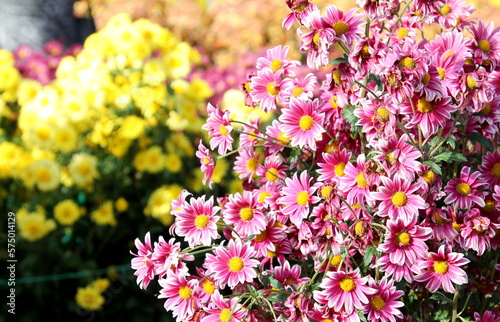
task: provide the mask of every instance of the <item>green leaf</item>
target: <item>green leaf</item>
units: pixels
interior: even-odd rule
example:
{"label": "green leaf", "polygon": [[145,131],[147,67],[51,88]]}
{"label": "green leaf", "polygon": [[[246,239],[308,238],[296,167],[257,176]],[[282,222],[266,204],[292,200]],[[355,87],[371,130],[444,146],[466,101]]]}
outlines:
{"label": "green leaf", "polygon": [[425,160],[427,161],[423,161],[423,165],[424,164],[430,167],[432,171],[439,175],[442,175],[441,167],[434,162],[429,160]]}
{"label": "green leaf", "polygon": [[337,64],[344,63],[348,63],[348,59],[346,55],[343,56],[345,57],[340,57],[332,60],[331,62],[330,60],[330,64]]}
{"label": "green leaf", "polygon": [[482,135],[478,133],[472,133],[468,135],[468,137],[473,144],[479,143],[483,146],[488,149],[490,149],[492,148],[492,144],[491,143],[487,138]]}
{"label": "green leaf", "polygon": [[368,246],[366,249],[363,259],[363,266],[368,267],[370,267],[372,262],[373,257],[376,253],[376,248],[373,246]]}
{"label": "green leaf", "polygon": [[356,124],[359,120],[359,118],[354,114],[354,110],[362,107],[354,106],[348,106],[342,109],[342,111],[343,119],[351,126],[351,130],[353,137],[357,136],[361,129],[361,127],[356,125]]}
{"label": "green leaf", "polygon": [[383,88],[383,84],[379,76],[373,74],[369,74],[369,78],[368,79],[375,82],[379,90],[381,90]]}
{"label": "green leaf", "polygon": [[467,159],[463,154],[455,152],[450,151],[446,151],[437,155],[433,158],[435,162],[439,162],[442,161],[447,163],[451,163],[455,161],[460,162],[467,162]]}

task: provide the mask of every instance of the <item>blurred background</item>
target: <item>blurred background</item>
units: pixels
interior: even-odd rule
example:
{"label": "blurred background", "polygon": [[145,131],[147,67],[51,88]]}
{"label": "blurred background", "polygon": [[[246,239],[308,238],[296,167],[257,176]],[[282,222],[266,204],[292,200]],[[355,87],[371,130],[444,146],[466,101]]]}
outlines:
{"label": "blurred background", "polygon": [[[266,117],[263,113],[245,106],[243,93],[238,90],[253,69],[257,58],[268,48],[285,44],[291,46],[290,58],[300,59],[295,27],[288,31],[280,27],[289,10],[284,0],[78,0],[0,0],[0,214],[1,262],[6,265],[9,254],[7,250],[8,212],[16,213],[15,275],[16,321],[36,321],[43,315],[55,321],[173,321],[163,308],[163,301],[155,298],[160,288],[152,283],[145,292],[137,286],[130,265],[135,238],[143,239],[149,230],[154,243],[160,234],[169,240],[168,229],[172,222],[170,202],[185,188],[197,194],[208,193],[201,183],[202,175],[195,152],[201,139],[206,145],[208,141],[202,130],[207,102],[233,110],[236,114]],[[229,167],[230,160],[218,160],[213,179],[216,187],[209,194],[217,196],[241,190],[241,182]],[[500,0],[472,0],[477,17],[500,24]],[[8,291],[8,271],[2,270],[0,287]],[[344,10],[352,8],[354,0],[334,4]],[[10,321],[12,317],[3,308],[0,312],[0,321]],[[330,2],[314,1],[321,7]]]}

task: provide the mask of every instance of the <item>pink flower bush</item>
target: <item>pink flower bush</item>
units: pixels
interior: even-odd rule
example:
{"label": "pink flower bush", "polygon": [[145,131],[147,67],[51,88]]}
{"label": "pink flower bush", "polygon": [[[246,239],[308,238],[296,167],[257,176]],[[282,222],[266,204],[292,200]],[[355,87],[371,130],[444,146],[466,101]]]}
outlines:
{"label": "pink flower bush", "polygon": [[[346,12],[329,3],[323,11],[308,0],[285,1],[292,12],[282,22],[287,29],[296,23],[303,63],[288,59],[289,47],[278,45],[256,59],[255,68],[249,72],[243,87],[247,106],[260,107],[269,117],[239,121],[229,112],[209,103],[207,124],[209,146],[201,142],[197,151],[204,183],[210,185],[216,159],[227,158],[241,181],[240,192],[223,194],[216,190],[196,198],[185,191],[172,207],[176,220],[169,233],[186,245],[184,249],[162,239],[154,249],[137,241],[138,253],[132,261],[141,288],[157,277],[162,287],[168,284],[177,291],[162,292],[167,310],[183,321],[415,321],[431,317],[441,321],[495,321],[500,300],[498,264],[500,248],[500,97],[500,29],[469,17],[474,10],[464,1],[357,1],[357,7]],[[441,32],[429,38],[423,27],[434,24]]]}

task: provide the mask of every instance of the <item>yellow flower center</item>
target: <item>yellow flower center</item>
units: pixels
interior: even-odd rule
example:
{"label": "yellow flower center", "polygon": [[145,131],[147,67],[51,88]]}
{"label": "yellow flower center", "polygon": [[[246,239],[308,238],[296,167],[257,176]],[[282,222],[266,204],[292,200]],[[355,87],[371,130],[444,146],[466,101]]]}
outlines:
{"label": "yellow flower center", "polygon": [[300,118],[299,125],[300,129],[306,131],[311,129],[315,123],[313,118],[312,117],[308,115],[305,115]]}
{"label": "yellow flower center", "polygon": [[364,44],[360,52],[360,53],[363,58],[369,58],[371,56],[369,52],[369,48],[371,48],[367,45],[369,44]]}
{"label": "yellow flower center", "polygon": [[397,233],[395,237],[395,238],[396,243],[403,244],[401,245],[405,246],[409,244],[411,240],[411,236],[406,231],[402,231],[398,233]]}
{"label": "yellow flower center", "polygon": [[370,302],[370,303],[372,307],[373,308],[380,311],[381,310],[385,307],[386,302],[379,296],[375,296]]}
{"label": "yellow flower center", "polygon": [[453,221],[452,225],[455,230],[460,233],[461,229],[461,227],[458,223],[454,222]]}
{"label": "yellow flower center", "polygon": [[186,286],[182,286],[179,290],[178,292],[180,297],[183,299],[187,300],[191,298],[192,294],[192,289],[190,287]]}
{"label": "yellow flower center", "polygon": [[346,292],[350,292],[354,290],[356,287],[354,280],[350,277],[349,276],[345,276],[339,283],[341,289]]}
{"label": "yellow flower center", "polygon": [[271,168],[266,171],[265,177],[267,181],[277,181],[278,179],[278,170],[275,168]]}
{"label": "yellow flower center", "polygon": [[339,266],[342,260],[342,258],[340,254],[335,256],[331,259],[330,264],[331,265],[336,267]]}
{"label": "yellow flower center", "polygon": [[246,169],[249,171],[255,171],[257,167],[258,163],[258,162],[255,158],[251,158],[247,160],[246,165]]}
{"label": "yellow flower center", "polygon": [[296,198],[296,202],[301,206],[304,206],[308,204],[309,200],[310,200],[309,195],[307,191],[301,191],[303,192],[299,192]]}
{"label": "yellow flower center", "polygon": [[321,190],[321,194],[323,198],[328,198],[333,190],[333,187],[328,185],[324,187]]}
{"label": "yellow flower center", "polygon": [[496,179],[500,179],[500,163],[496,163],[493,167],[491,171],[491,173]]}
{"label": "yellow flower center", "polygon": [[490,113],[491,109],[491,104],[487,102],[483,108],[484,109],[481,109],[480,113],[486,116]]}
{"label": "yellow flower center", "polygon": [[276,257],[277,253],[272,251],[267,250],[267,257],[273,258]]}
{"label": "yellow flower center", "polygon": [[431,78],[431,75],[428,73],[426,73],[423,78],[422,81],[423,84],[426,85],[428,84]]}
{"label": "yellow flower center", "polygon": [[253,219],[253,209],[249,207],[245,207],[241,209],[239,213],[240,214],[240,218],[244,221],[247,222]]}
{"label": "yellow flower center", "polygon": [[221,321],[222,322],[228,322],[232,317],[231,313],[231,309],[226,309],[222,310],[219,316],[219,318]]}
{"label": "yellow flower center", "polygon": [[216,288],[213,282],[213,281],[206,279],[202,284],[203,290],[207,293],[211,295],[213,294]]}
{"label": "yellow flower center", "polygon": [[364,188],[368,186],[369,185],[367,181],[365,179],[363,172],[361,172],[357,175],[356,180],[357,185],[361,188]]}
{"label": "yellow flower center", "polygon": [[266,88],[269,95],[273,96],[277,96],[279,93],[279,89],[278,89],[275,87],[276,83],[274,82],[272,82],[268,84]]}
{"label": "yellow flower center", "polygon": [[382,107],[378,107],[376,111],[378,116],[379,116],[382,121],[385,122],[389,121],[390,117],[390,113],[389,112],[386,108]]}
{"label": "yellow flower center", "polygon": [[81,163],[78,168],[78,173],[83,176],[88,176],[90,173],[92,169],[91,165],[89,163],[85,162],[83,163]]}
{"label": "yellow flower center", "polygon": [[399,207],[406,205],[407,201],[407,197],[405,193],[400,191],[398,191],[392,195],[391,200],[394,206]]}
{"label": "yellow flower center", "polygon": [[286,134],[284,132],[280,132],[279,137],[278,135],[278,140],[284,142],[285,142],[285,143],[290,141],[290,138],[284,135]]}
{"label": "yellow flower center", "polygon": [[355,233],[357,236],[361,236],[364,235],[365,231],[363,224],[363,223],[364,222],[360,221],[355,224]]}
{"label": "yellow flower center", "polygon": [[234,272],[238,272],[242,270],[244,266],[244,262],[243,262],[242,258],[238,257],[233,257],[229,262],[229,267],[230,271]]}
{"label": "yellow flower center", "polygon": [[410,57],[406,57],[402,59],[399,62],[398,66],[401,68],[405,67],[409,69],[409,70],[413,70],[416,66],[416,64],[415,60]]}
{"label": "yellow flower center", "polygon": [[467,74],[466,80],[466,84],[468,89],[472,91],[478,88],[476,81],[474,80],[472,76],[468,75]]}
{"label": "yellow flower center", "polygon": [[489,41],[485,40],[482,40],[478,41],[478,46],[483,52],[488,53],[490,52],[491,48],[491,43]]}
{"label": "yellow flower center", "polygon": [[208,157],[203,157],[202,161],[204,164],[208,164],[210,161]]}
{"label": "yellow flower center", "polygon": [[342,85],[343,83],[343,81],[341,77],[341,73],[339,69],[337,69],[332,72],[332,78],[335,84],[338,85]]}
{"label": "yellow flower center", "polygon": [[276,72],[282,68],[282,62],[279,60],[273,60],[270,65],[271,70],[274,72]]}
{"label": "yellow flower center", "polygon": [[340,177],[343,177],[345,174],[345,170],[346,164],[343,162],[339,162],[339,163],[335,165],[334,170],[335,174]]}
{"label": "yellow flower center", "polygon": [[429,184],[430,184],[434,181],[435,177],[435,173],[431,170],[427,170],[422,174],[422,178]]}
{"label": "yellow flower center", "polygon": [[206,227],[208,225],[209,221],[209,216],[205,215],[198,215],[195,219],[195,225],[198,229],[202,229]]}
{"label": "yellow flower center", "polygon": [[319,46],[320,34],[319,30],[313,37],[313,43],[317,46]]}
{"label": "yellow flower center", "polygon": [[409,32],[407,28],[400,28],[399,30],[398,28],[397,37],[399,39],[405,39],[408,35]]}
{"label": "yellow flower center", "polygon": [[331,97],[329,101],[331,107],[334,109],[338,108],[340,106],[337,103],[337,95],[335,95]]}
{"label": "yellow flower center", "polygon": [[447,4],[446,4],[439,10],[440,14],[444,16],[449,14],[452,10],[450,6]]}
{"label": "yellow flower center", "polygon": [[448,269],[449,266],[447,262],[442,260],[439,260],[435,262],[433,266],[436,273],[441,274],[445,274],[448,270]]}
{"label": "yellow flower center", "polygon": [[435,211],[434,214],[434,219],[437,224],[441,225],[447,222],[446,221],[446,220],[442,217],[438,211]]}
{"label": "yellow flower center", "polygon": [[50,129],[46,127],[40,127],[35,130],[36,137],[37,136],[40,140],[44,141],[47,140],[50,136]]}
{"label": "yellow flower center", "polygon": [[485,206],[483,207],[482,208],[484,212],[488,213],[492,213],[496,206],[496,203],[492,200],[485,200]]}
{"label": "yellow flower center", "polygon": [[293,89],[292,94],[293,97],[298,97],[304,93],[304,89],[301,87],[297,87]]}
{"label": "yellow flower center", "polygon": [[432,102],[430,102],[423,98],[420,98],[417,104],[417,108],[420,112],[425,113],[429,113],[433,111],[435,107],[434,103]]}
{"label": "yellow flower center", "polygon": [[349,30],[349,26],[344,22],[342,21],[338,21],[333,25],[333,29],[335,30],[337,37],[339,37],[344,34]]}
{"label": "yellow flower center", "polygon": [[396,161],[397,161],[397,158],[394,157],[393,154],[394,151],[392,150],[390,151],[386,154],[385,159],[389,164],[391,164]]}
{"label": "yellow flower center", "polygon": [[443,81],[446,75],[446,73],[444,69],[440,67],[438,67],[436,68],[438,73],[440,76],[440,80]]}
{"label": "yellow flower center", "polygon": [[271,196],[271,194],[269,192],[263,191],[261,192],[260,192],[258,201],[259,203],[263,203],[267,197]]}
{"label": "yellow flower center", "polygon": [[257,242],[262,242],[267,239],[267,230],[262,231],[260,234],[259,234],[255,236],[254,241]]}
{"label": "yellow flower center", "polygon": [[219,131],[221,135],[226,136],[228,133],[228,131],[226,127],[222,125],[219,127]]}
{"label": "yellow flower center", "polygon": [[465,183],[461,183],[457,185],[456,190],[460,195],[465,196],[470,194],[471,192],[471,188],[469,184]]}
{"label": "yellow flower center", "polygon": [[37,170],[36,175],[37,181],[41,182],[43,182],[41,183],[50,181],[51,177],[51,175],[50,171],[44,168],[41,168]]}
{"label": "yellow flower center", "polygon": [[252,87],[251,89],[251,84],[250,82],[247,82],[244,84],[245,90],[249,93],[253,91]]}

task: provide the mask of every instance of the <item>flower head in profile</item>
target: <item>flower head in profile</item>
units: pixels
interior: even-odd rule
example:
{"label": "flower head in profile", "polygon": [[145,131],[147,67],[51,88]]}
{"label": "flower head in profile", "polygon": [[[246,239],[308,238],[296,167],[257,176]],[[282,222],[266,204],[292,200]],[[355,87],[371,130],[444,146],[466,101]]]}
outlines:
{"label": "flower head in profile", "polygon": [[134,274],[137,278],[137,283],[140,288],[146,289],[150,282],[155,277],[154,263],[151,258],[152,257],[153,249],[151,243],[150,233],[148,232],[145,236],[145,240],[143,244],[137,237],[135,241],[135,245],[138,250],[138,254],[130,253],[135,256],[131,262],[131,267],[136,270]]}
{"label": "flower head in profile", "polygon": [[207,274],[213,274],[214,278],[220,286],[227,285],[232,288],[239,284],[246,283],[250,283],[257,277],[257,273],[255,269],[260,263],[258,260],[252,258],[255,254],[254,248],[248,243],[244,243],[239,239],[231,239],[226,247],[222,243],[213,250],[213,254],[207,254],[204,266],[207,268]]}
{"label": "flower head in profile", "polygon": [[291,137],[291,146],[298,146],[301,148],[307,146],[314,150],[316,147],[316,141],[322,140],[322,135],[325,131],[323,124],[324,113],[318,112],[319,108],[319,102],[317,99],[313,100],[301,100],[294,98],[292,98],[287,108],[282,109],[283,114],[278,118],[281,123],[280,128],[286,137]]}
{"label": "flower head in profile", "polygon": [[219,107],[215,107],[208,103],[207,107],[207,111],[209,116],[206,122],[202,127],[202,129],[207,130],[210,137],[211,137],[210,143],[210,147],[213,151],[217,147],[219,155],[224,155],[228,151],[232,150],[232,144],[234,140],[231,135],[232,128],[230,121],[230,111],[222,111]]}
{"label": "flower head in profile", "polygon": [[440,288],[444,289],[446,292],[455,293],[455,288],[453,284],[460,285],[467,283],[468,280],[466,272],[460,267],[470,262],[463,254],[452,252],[451,248],[444,245],[441,245],[437,253],[430,252],[427,257],[427,258],[417,263],[418,267],[423,272],[415,276],[415,280],[419,282],[427,282],[426,287],[429,291],[434,293]]}

